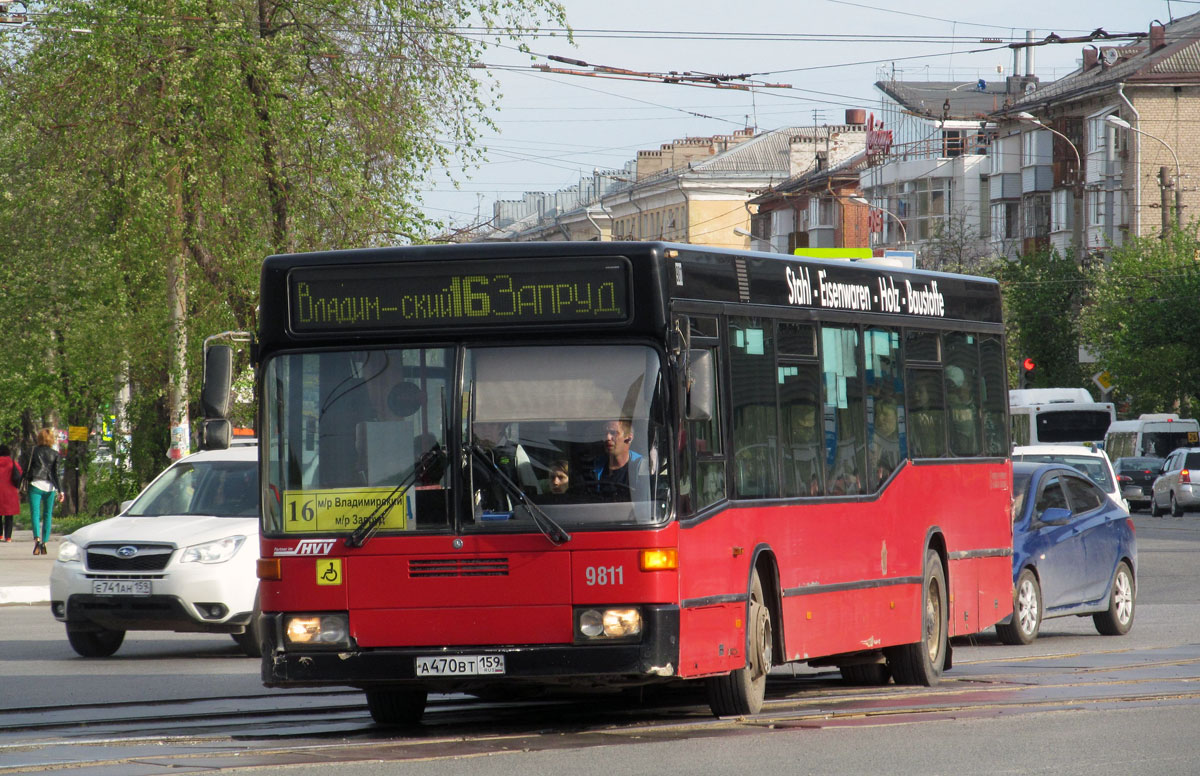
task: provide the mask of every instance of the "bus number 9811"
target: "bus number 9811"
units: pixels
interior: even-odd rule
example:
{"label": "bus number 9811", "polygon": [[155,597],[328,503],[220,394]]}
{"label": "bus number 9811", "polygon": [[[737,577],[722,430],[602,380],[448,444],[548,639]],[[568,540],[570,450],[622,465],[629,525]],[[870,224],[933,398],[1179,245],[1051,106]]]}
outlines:
{"label": "bus number 9811", "polygon": [[620,585],[624,585],[624,570],[623,566],[588,566],[585,570],[585,577],[587,586],[597,586]]}

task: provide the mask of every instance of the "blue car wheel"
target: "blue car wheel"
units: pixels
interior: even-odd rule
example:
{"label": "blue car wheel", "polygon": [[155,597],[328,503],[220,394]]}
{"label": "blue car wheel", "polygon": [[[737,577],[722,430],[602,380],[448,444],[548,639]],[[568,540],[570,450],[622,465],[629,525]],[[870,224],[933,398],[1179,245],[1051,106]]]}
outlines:
{"label": "blue car wheel", "polygon": [[1043,613],[1040,586],[1036,577],[1030,569],[1026,568],[1019,575],[1015,588],[1014,605],[1013,614],[1008,624],[996,624],[996,630],[1000,640],[1007,644],[1016,645],[1027,645],[1035,640],[1039,632]]}

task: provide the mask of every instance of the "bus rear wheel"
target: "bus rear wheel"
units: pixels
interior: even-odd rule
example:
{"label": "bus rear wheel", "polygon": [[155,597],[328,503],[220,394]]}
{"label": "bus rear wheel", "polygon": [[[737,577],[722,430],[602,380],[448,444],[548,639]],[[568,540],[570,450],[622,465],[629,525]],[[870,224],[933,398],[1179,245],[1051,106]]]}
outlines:
{"label": "bus rear wheel", "polygon": [[374,689],[365,691],[368,708],[374,721],[381,725],[411,727],[417,725],[423,715],[427,700],[427,692],[422,689],[396,689]]}
{"label": "bus rear wheel", "polygon": [[941,558],[937,552],[931,549],[926,552],[922,602],[922,636],[919,642],[901,645],[885,650],[888,666],[897,684],[932,686],[940,682],[948,650],[948,614],[946,580]]}
{"label": "bus rear wheel", "polygon": [[751,581],[747,623],[747,648],[745,665],[727,675],[709,678],[706,683],[710,708],[715,716],[733,716],[759,713],[765,697],[765,682],[773,662],[773,630],[770,611],[765,602],[761,583],[758,573],[754,572]]}

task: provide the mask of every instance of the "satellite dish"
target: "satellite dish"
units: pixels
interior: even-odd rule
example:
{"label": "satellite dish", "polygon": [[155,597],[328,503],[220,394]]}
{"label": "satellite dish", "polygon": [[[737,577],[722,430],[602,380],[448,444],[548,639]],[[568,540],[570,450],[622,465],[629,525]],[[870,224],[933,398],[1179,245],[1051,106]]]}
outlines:
{"label": "satellite dish", "polygon": [[1025,94],[1028,95],[1033,94],[1037,88],[1037,84],[1031,81],[1026,83],[1024,89]]}
{"label": "satellite dish", "polygon": [[1109,66],[1116,64],[1120,57],[1119,52],[1114,48],[1107,48],[1102,51],[1102,58],[1104,63]]}

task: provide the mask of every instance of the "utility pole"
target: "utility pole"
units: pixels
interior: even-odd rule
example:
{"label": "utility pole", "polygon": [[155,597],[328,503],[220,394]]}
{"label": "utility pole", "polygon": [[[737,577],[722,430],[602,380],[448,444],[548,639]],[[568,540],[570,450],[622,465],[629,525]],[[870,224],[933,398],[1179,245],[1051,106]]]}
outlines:
{"label": "utility pole", "polygon": [[1168,195],[1171,185],[1167,166],[1160,166],[1159,173],[1162,229],[1162,238],[1166,239],[1170,232],[1170,226],[1171,222],[1170,213],[1170,199]]}

